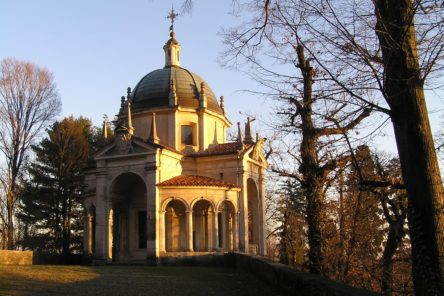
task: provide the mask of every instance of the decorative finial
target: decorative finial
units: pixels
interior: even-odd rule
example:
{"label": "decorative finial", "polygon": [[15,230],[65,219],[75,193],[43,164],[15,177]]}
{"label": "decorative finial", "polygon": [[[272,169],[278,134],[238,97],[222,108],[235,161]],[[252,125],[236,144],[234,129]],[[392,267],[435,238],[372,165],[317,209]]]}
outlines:
{"label": "decorative finial", "polygon": [[201,108],[205,108],[207,107],[207,103],[206,90],[205,83],[203,82],[201,82],[201,86],[199,102],[199,107]]}
{"label": "decorative finial", "polygon": [[109,122],[108,118],[106,114],[104,114],[103,117],[104,121],[103,119],[102,135],[103,139],[106,139],[110,136],[108,134]]}
{"label": "decorative finial", "polygon": [[247,117],[247,122],[245,124],[245,143],[253,143],[253,140],[251,132],[251,126],[250,122],[251,122],[249,117]]}
{"label": "decorative finial", "polygon": [[205,95],[205,83],[203,82],[201,82],[201,96]]}
{"label": "decorative finial", "polygon": [[170,39],[164,44],[163,48],[165,52],[165,67],[176,66],[180,66],[180,50],[181,46],[175,38],[174,27],[174,23],[176,18],[179,14],[175,13],[173,7],[172,9],[167,17],[171,20],[170,33]]}
{"label": "decorative finial", "polygon": [[123,96],[121,96],[121,103],[119,111],[119,115],[122,115],[124,113],[125,103],[125,97]]}
{"label": "decorative finial", "polygon": [[132,125],[132,117],[131,108],[131,104],[130,100],[127,100],[127,127],[126,127],[130,135],[133,135],[134,131],[134,127]]}
{"label": "decorative finial", "polygon": [[151,128],[148,140],[149,142],[157,144],[159,143],[159,139],[157,135],[157,130],[156,123],[155,114],[153,111],[151,119]]}
{"label": "decorative finial", "polygon": [[[174,23],[176,19],[179,14],[174,12],[174,9],[172,5],[172,8],[167,17],[165,18],[170,19],[171,23],[171,25],[169,29],[172,32],[174,32]],[[173,35],[172,37],[174,37]]]}
{"label": "decorative finial", "polygon": [[127,100],[130,101],[131,95],[131,87],[128,87],[127,90]]}
{"label": "decorative finial", "polygon": [[172,106],[177,106],[177,100],[176,87],[174,79],[172,79],[171,82],[170,86],[169,101],[169,105]]}
{"label": "decorative finial", "polygon": [[225,113],[225,109],[224,100],[224,96],[221,96],[220,99],[220,106],[223,112],[224,115]]}
{"label": "decorative finial", "polygon": [[238,129],[237,142],[242,143],[243,139],[242,140],[242,135],[240,122],[237,122]]}

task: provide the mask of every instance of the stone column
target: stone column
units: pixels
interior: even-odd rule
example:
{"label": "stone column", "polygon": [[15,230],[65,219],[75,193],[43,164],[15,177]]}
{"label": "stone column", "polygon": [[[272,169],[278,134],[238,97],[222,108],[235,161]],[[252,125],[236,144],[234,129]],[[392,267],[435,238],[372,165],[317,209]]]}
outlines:
{"label": "stone column", "polygon": [[239,229],[239,250],[242,252],[249,253],[248,224],[248,207],[247,184],[247,178],[243,175],[247,173],[243,169],[242,162],[240,162],[237,173],[238,175],[239,185],[243,188],[238,194],[239,219],[238,221]]}
{"label": "stone column", "polygon": [[218,233],[219,235],[218,224],[218,213],[219,212],[215,211],[213,213],[213,250],[217,251],[220,247],[219,244],[219,240]]}
{"label": "stone column", "polygon": [[84,217],[82,225],[83,225],[83,235],[82,239],[83,243],[82,248],[83,246],[83,257],[89,256],[91,255],[89,251],[89,232],[90,234],[89,227],[89,214],[85,211]]}
{"label": "stone column", "polygon": [[[159,199],[157,185],[157,163],[158,162],[154,161],[147,164],[145,168],[146,175],[145,177],[145,181],[147,189],[146,195],[147,211],[147,239],[146,260],[147,264],[155,265],[158,263],[159,249]],[[156,157],[158,156],[156,153]]]}
{"label": "stone column", "polygon": [[214,211],[210,210],[208,210],[208,214],[207,219],[208,223],[207,228],[208,237],[207,238],[207,251],[209,251],[213,250],[213,240],[214,233],[213,235],[214,227],[213,228],[214,221],[213,217],[214,215]]}
{"label": "stone column", "polygon": [[227,213],[225,208],[221,213],[221,224],[218,226],[220,227],[221,239],[220,237],[221,244],[219,247],[225,251],[227,250],[227,245],[229,245],[229,236],[227,239],[227,228],[226,230],[227,222]]}
{"label": "stone column", "polygon": [[159,252],[165,252],[165,215],[166,211],[159,210]]}
{"label": "stone column", "polygon": [[87,253],[89,256],[92,255],[93,247],[93,219],[94,219],[92,215],[88,213],[87,218],[87,225],[86,229],[87,229],[86,235],[87,239]]}
{"label": "stone column", "polygon": [[238,212],[234,212],[233,215],[233,251],[238,251],[238,244],[239,246],[238,239],[238,217],[239,213]]}
{"label": "stone column", "polygon": [[96,175],[96,223],[96,228],[95,232],[96,236],[95,243],[95,254],[94,259],[105,262],[106,258],[107,238],[108,240],[107,229],[108,220],[107,213],[108,211],[106,202],[107,198],[106,193],[106,171],[102,169],[98,169]]}
{"label": "stone column", "polygon": [[260,176],[258,181],[259,185],[259,198],[258,196],[259,202],[259,223],[260,225],[259,230],[260,228],[259,235],[259,253],[262,255],[266,255],[266,239],[265,218],[265,194],[266,190],[265,188],[264,169],[261,169]]}
{"label": "stone column", "polygon": [[186,245],[187,251],[192,252],[193,250],[193,220],[193,211],[191,210],[187,211],[186,212]]}
{"label": "stone column", "polygon": [[108,231],[108,236],[107,259],[110,261],[112,261],[113,257],[113,248],[114,238],[113,223],[114,225],[113,216],[113,209],[110,207],[109,206],[110,210],[108,212],[108,227],[107,225]]}

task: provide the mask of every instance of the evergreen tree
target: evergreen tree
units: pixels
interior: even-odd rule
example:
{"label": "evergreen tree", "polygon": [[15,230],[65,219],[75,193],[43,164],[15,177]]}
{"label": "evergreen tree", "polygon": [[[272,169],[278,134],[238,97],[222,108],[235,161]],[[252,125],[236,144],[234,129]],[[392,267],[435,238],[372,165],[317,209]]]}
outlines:
{"label": "evergreen tree", "polygon": [[37,145],[31,147],[35,155],[35,162],[29,166],[30,179],[25,186],[19,218],[24,226],[22,247],[36,250],[43,250],[62,254],[66,256],[73,250],[81,250],[82,215],[81,198],[83,187],[83,180],[82,169],[91,154],[91,148],[95,141],[94,131],[89,120],[81,117],[77,119],[71,116],[53,124],[51,128],[47,130],[47,136]]}
{"label": "evergreen tree", "polygon": [[280,216],[280,228],[277,234],[279,238],[278,249],[279,262],[291,266],[302,267],[306,262],[307,242],[305,214],[306,202],[306,198],[299,184],[293,179],[289,178],[284,182],[281,203],[278,209]]}

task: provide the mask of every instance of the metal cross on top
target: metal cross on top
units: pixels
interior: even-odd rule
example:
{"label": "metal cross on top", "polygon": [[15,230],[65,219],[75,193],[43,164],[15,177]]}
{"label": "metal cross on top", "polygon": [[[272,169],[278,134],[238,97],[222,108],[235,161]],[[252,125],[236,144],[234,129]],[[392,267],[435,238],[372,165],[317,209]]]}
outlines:
{"label": "metal cross on top", "polygon": [[175,20],[179,14],[174,12],[173,6],[167,17],[165,17],[171,20],[171,25],[169,29],[170,31],[174,31],[174,24]]}

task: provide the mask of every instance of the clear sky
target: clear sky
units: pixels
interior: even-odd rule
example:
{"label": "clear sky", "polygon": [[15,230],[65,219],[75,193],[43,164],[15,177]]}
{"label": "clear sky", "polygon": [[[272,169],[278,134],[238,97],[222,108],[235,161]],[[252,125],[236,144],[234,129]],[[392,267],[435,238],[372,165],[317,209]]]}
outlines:
{"label": "clear sky", "polygon": [[[44,67],[53,72],[61,96],[63,107],[62,116],[73,115],[77,116],[82,115],[93,120],[96,125],[101,123],[103,114],[107,114],[111,119],[117,112],[120,105],[120,96],[125,95],[127,86],[134,87],[141,78],[149,72],[164,66],[164,53],[162,47],[169,38],[169,21],[166,17],[173,3],[178,11],[182,1],[143,0],[119,1],[115,0],[73,1],[47,0],[20,0],[12,1],[0,0],[0,59],[11,57],[30,61]],[[246,76],[220,67],[216,61],[222,49],[222,38],[218,33],[222,27],[233,21],[234,17],[228,15],[230,8],[230,1],[196,1],[193,12],[178,17],[175,24],[176,37],[182,45],[181,62],[183,66],[204,78],[213,90],[217,97],[224,96],[229,117],[233,123],[245,119],[238,114],[237,110],[261,110],[262,100],[256,100],[249,94],[238,92],[252,84]]]}
{"label": "clear sky", "polygon": [[[169,20],[165,18],[173,3],[178,10],[182,1],[144,0],[119,1],[115,0],[82,0],[72,1],[50,0],[0,0],[0,59],[11,57],[29,61],[45,67],[53,73],[62,99],[63,109],[61,116],[73,115],[78,116],[82,115],[93,120],[93,124],[100,125],[104,113],[111,118],[117,113],[120,103],[120,96],[125,95],[127,86],[134,87],[141,78],[150,71],[163,67],[164,63],[163,45],[169,38]],[[224,94],[228,116],[233,123],[246,120],[238,111],[254,114],[267,114],[271,112],[262,99],[257,99],[251,94],[239,91],[245,89],[256,89],[256,84],[243,74],[222,68],[217,63],[218,56],[223,49],[222,38],[218,33],[223,26],[230,26],[242,20],[229,15],[232,1],[226,0],[212,1],[196,0],[193,11],[189,14],[179,16],[175,25],[176,37],[182,46],[181,59],[182,66],[204,78],[218,97]],[[439,112],[442,108],[444,95],[442,91],[428,101],[431,112],[432,125],[435,131],[439,128]]]}

